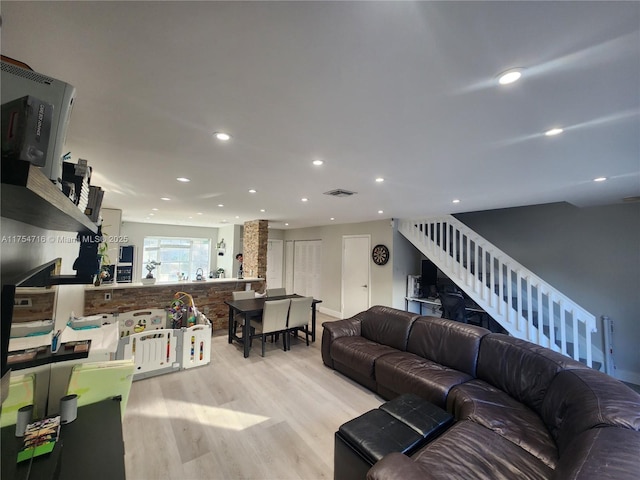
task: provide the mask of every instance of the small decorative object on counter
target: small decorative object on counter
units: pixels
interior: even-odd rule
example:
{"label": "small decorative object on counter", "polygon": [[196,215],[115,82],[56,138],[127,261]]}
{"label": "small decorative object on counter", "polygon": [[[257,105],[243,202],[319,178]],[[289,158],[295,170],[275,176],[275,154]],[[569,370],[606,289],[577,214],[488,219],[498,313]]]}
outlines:
{"label": "small decorative object on counter", "polygon": [[161,265],[161,262],[157,262],[154,260],[149,260],[145,266],[148,272],[145,278],[142,278],[141,281],[144,284],[151,284],[155,283],[156,279],[154,277],[152,272],[157,266]]}

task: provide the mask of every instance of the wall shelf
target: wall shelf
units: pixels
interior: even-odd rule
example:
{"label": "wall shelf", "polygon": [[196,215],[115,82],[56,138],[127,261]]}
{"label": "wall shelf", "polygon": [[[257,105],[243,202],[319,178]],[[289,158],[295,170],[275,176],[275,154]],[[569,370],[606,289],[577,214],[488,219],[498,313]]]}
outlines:
{"label": "wall shelf", "polygon": [[2,184],[1,189],[1,216],[42,228],[51,230],[98,233],[98,226],[93,222],[42,173],[39,168],[23,161],[3,159],[1,171]]}

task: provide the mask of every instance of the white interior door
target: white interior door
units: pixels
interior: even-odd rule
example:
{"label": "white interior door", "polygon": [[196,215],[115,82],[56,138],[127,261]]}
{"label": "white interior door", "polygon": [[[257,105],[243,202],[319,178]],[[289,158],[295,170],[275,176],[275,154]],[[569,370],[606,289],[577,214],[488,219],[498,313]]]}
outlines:
{"label": "white interior door", "polygon": [[365,235],[361,236],[343,236],[342,277],[342,314],[343,318],[349,318],[356,314],[369,308],[370,304],[370,236]]}
{"label": "white interior door", "polygon": [[285,258],[285,287],[287,292],[294,293],[294,285],[293,281],[294,277],[294,241],[288,240],[285,245],[286,245],[285,250],[286,257]]}
{"label": "white interior door", "polygon": [[322,253],[322,240],[312,240],[310,241],[295,241],[294,246],[294,263],[293,292],[287,293],[295,293],[304,296],[312,296],[315,298],[321,298],[321,287],[320,283],[321,275]]}
{"label": "white interior door", "polygon": [[284,245],[283,240],[273,239],[269,239],[267,245],[267,261],[266,282],[267,288],[279,288],[283,286],[283,267]]}

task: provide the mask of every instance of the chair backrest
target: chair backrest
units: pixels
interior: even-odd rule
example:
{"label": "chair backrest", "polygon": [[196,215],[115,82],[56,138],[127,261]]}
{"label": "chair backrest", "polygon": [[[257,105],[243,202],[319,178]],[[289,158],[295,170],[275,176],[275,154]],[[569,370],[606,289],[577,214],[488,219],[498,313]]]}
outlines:
{"label": "chair backrest", "polygon": [[313,297],[302,297],[300,298],[295,298],[291,299],[291,304],[289,312],[288,328],[293,328],[301,326],[308,325],[310,319]]}
{"label": "chair backrest", "polygon": [[458,321],[464,321],[465,315],[465,301],[463,295],[456,293],[446,293],[442,292],[440,296],[442,307],[442,318]]}
{"label": "chair backrest", "polygon": [[267,288],[266,291],[266,296],[268,297],[283,296],[287,295],[286,290],[285,288]]}
{"label": "chair backrest", "polygon": [[255,298],[255,291],[253,290],[246,290],[242,291],[236,291],[232,292],[232,296],[233,300],[237,300],[250,299]]}
{"label": "chair backrest", "polygon": [[291,300],[289,299],[283,299],[281,300],[277,300],[265,301],[262,319],[262,332],[266,333],[271,332],[276,332],[286,330],[287,326],[287,321]]}

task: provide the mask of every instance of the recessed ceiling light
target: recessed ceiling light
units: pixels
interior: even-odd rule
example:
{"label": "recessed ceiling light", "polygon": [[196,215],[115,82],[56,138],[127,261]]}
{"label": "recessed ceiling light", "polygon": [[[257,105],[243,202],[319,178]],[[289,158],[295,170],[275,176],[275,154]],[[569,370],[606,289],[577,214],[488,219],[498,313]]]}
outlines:
{"label": "recessed ceiling light", "polygon": [[203,213],[201,212],[197,212],[197,215],[203,215]]}
{"label": "recessed ceiling light", "polygon": [[598,177],[593,180],[595,182],[602,182],[607,180],[607,177]]}
{"label": "recessed ceiling light", "polygon": [[561,134],[563,131],[563,129],[561,128],[553,128],[545,132],[545,135],[548,136],[553,136]]}
{"label": "recessed ceiling light", "polygon": [[336,219],[333,217],[331,217],[330,220],[333,221]]}
{"label": "recessed ceiling light", "polygon": [[301,201],[303,202],[307,202],[308,200],[308,198],[302,198]]}
{"label": "recessed ceiling light", "polygon": [[384,182],[384,178],[380,177],[379,177],[374,180],[378,183],[380,183]]}
{"label": "recessed ceiling light", "polygon": [[251,194],[258,192],[254,189],[249,189],[249,193],[253,193]]}
{"label": "recessed ceiling light", "polygon": [[170,201],[170,198],[166,197],[162,197],[161,200],[166,201]]}
{"label": "recessed ceiling light", "polygon": [[190,179],[185,177],[179,177],[175,179],[180,182],[186,183],[190,182]]}
{"label": "recessed ceiling light", "polygon": [[264,209],[260,209],[260,212],[264,213],[266,210]]}
{"label": "recessed ceiling light", "polygon": [[499,74],[498,79],[498,83],[501,85],[505,85],[513,83],[517,81],[521,78],[523,69],[519,68],[514,68],[516,69],[511,69]]}
{"label": "recessed ceiling light", "polygon": [[324,162],[321,160],[317,159],[312,162],[314,166],[319,166],[323,165]]}
{"label": "recessed ceiling light", "polygon": [[459,199],[455,199],[451,202],[455,204],[460,203],[460,200]]}
{"label": "recessed ceiling light", "polygon": [[224,132],[215,132],[214,135],[217,139],[222,141],[226,141],[230,140],[231,136],[228,134]]}
{"label": "recessed ceiling light", "polygon": [[154,216],[156,214],[152,213],[147,214],[150,216]]}
{"label": "recessed ceiling light", "polygon": [[383,210],[378,210],[378,214],[383,214],[384,213]]}
{"label": "recessed ceiling light", "polygon": [[290,224],[288,223],[283,224],[286,226],[287,226]]}
{"label": "recessed ceiling light", "polygon": [[236,215],[235,218],[235,219],[239,219],[240,217]]}
{"label": "recessed ceiling light", "polygon": [[219,204],[216,206],[220,207],[224,207],[224,204]]}
{"label": "recessed ceiling light", "polygon": [[152,208],[152,211],[158,211],[158,208]]}

